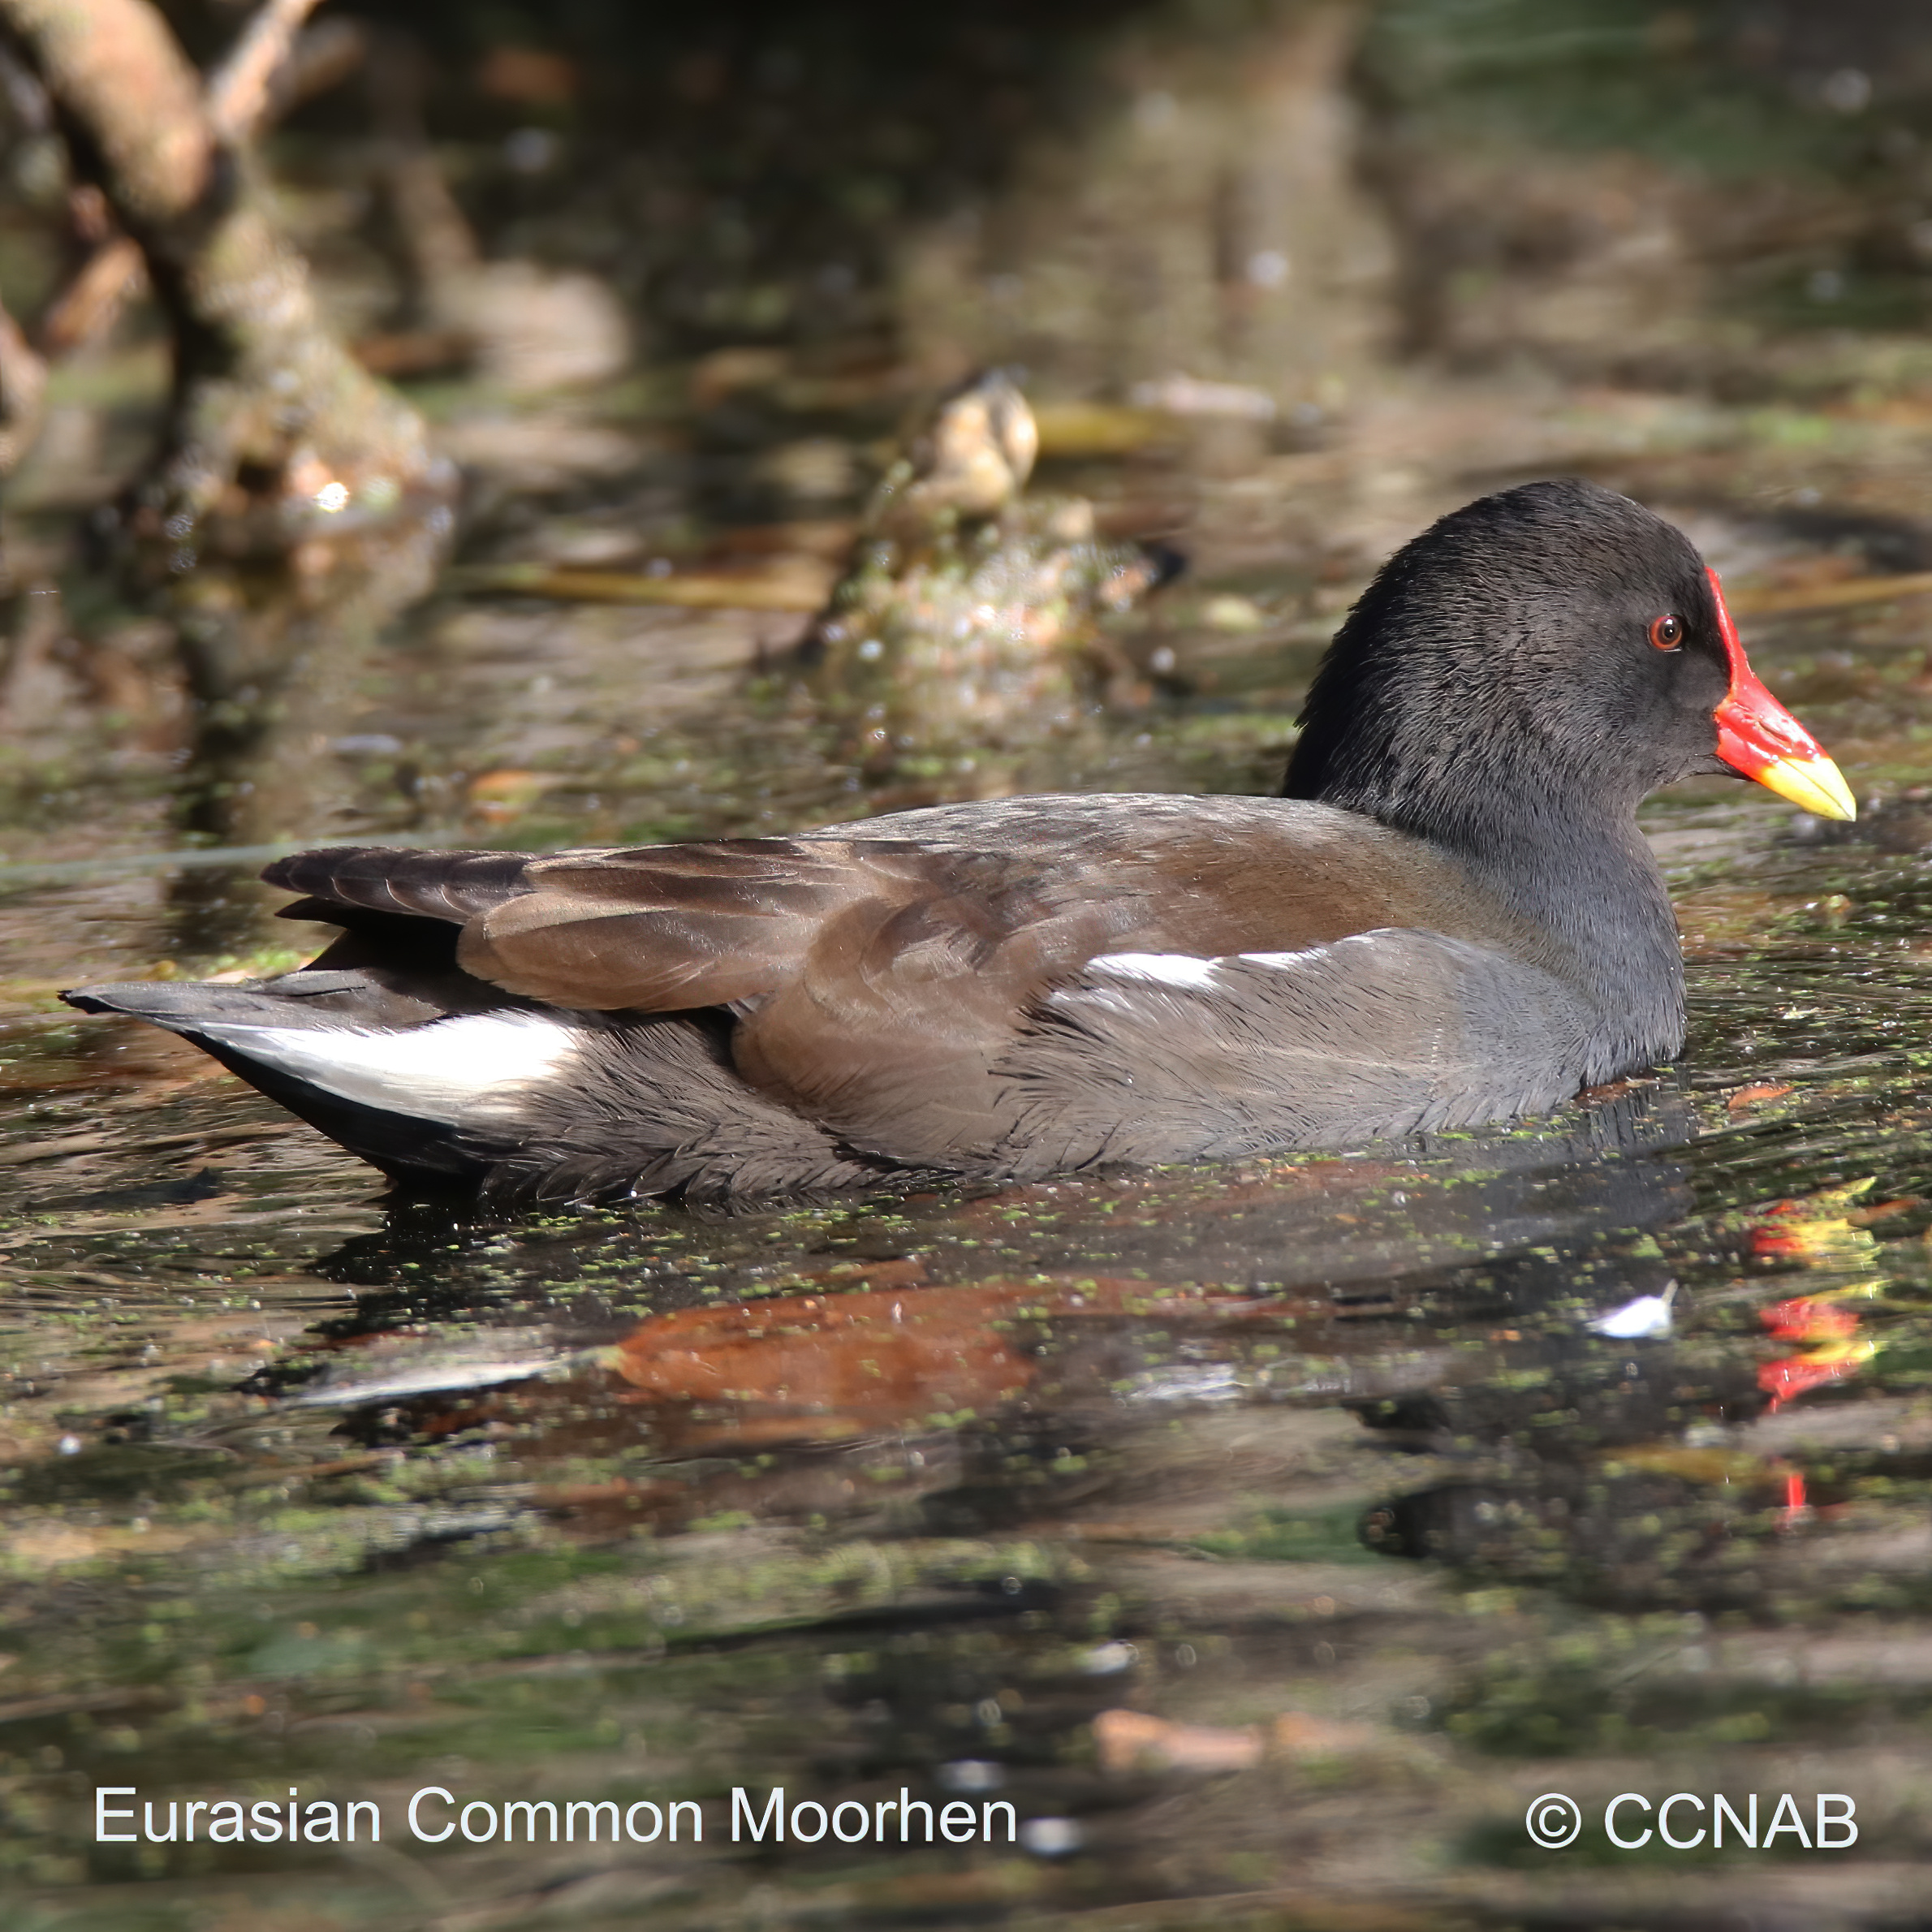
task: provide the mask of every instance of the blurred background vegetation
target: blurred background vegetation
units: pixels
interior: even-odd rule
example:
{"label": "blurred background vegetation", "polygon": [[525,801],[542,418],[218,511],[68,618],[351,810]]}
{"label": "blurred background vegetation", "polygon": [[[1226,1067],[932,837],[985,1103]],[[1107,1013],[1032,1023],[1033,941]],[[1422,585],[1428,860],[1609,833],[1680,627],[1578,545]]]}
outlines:
{"label": "blurred background vegetation", "polygon": [[[772,825],[839,802],[803,780],[762,813],[530,814],[560,761],[589,796],[663,790],[662,774],[533,742],[436,753],[425,709],[351,698],[345,664],[412,604],[472,699],[482,659],[530,655],[528,597],[735,610],[704,663],[794,670],[834,636],[812,615],[859,580],[888,656],[839,697],[837,649],[764,724],[818,708],[839,728],[800,750],[878,805],[1096,773],[914,771],[854,737],[881,676],[934,679],[932,579],[856,552],[873,492],[948,390],[987,369],[1016,379],[1039,420],[1040,485],[1093,506],[992,530],[940,571],[968,616],[990,594],[1046,602],[1042,650],[1085,652],[985,714],[990,752],[1046,690],[1058,729],[1089,699],[1123,717],[1163,695],[1246,688],[1213,658],[1217,633],[1291,653],[1256,706],[1277,717],[1352,587],[1404,536],[1460,498],[1518,476],[1581,468],[1658,501],[1842,519],[1865,566],[1923,569],[1932,507],[1917,439],[1932,414],[1932,20],[1907,0],[1083,0],[929,10],[878,3],[326,5],[167,0],[177,102],[207,74],[205,177],[164,220],[143,200],[166,151],[167,88],[87,68],[122,28],[54,55],[44,0],[0,0],[0,585],[8,616],[0,722],[23,773],[12,816],[66,841],[133,837],[98,786],[166,804],[164,843],[478,828],[532,842]],[[278,723],[300,710],[354,770],[360,811],[292,773]],[[621,645],[629,674],[675,649],[632,628],[554,648],[575,666]],[[915,762],[929,748],[903,705],[881,727]],[[152,18],[147,0],[86,0],[80,19]],[[1184,590],[1102,632],[1184,562]],[[1127,763],[1104,783],[1199,781]]]}
{"label": "blurred background vegetation", "polygon": [[[1332,412],[1379,360],[1422,356],[1462,371],[1526,364],[1559,376],[1737,392],[1788,386],[1835,394],[1915,358],[1932,285],[1932,25],[1906,0],[1714,0],[1661,8],[1636,0],[1093,0],[923,10],[878,4],[461,6],[417,2],[320,11],[301,37],[267,154],[284,221],[314,260],[332,316],[375,367],[416,382],[461,369],[466,353],[517,386],[630,369],[663,374],[731,349],[695,399],[816,422],[861,386],[825,379],[900,367],[935,386],[988,362],[1022,365],[1037,396],[1114,400],[1172,373],[1258,384],[1287,412]],[[0,292],[32,335],[90,247],[59,144],[15,79],[0,206]],[[577,357],[501,339],[545,334],[539,284],[498,277],[489,313],[454,314],[445,287],[468,246],[485,259],[597,278],[632,330],[627,351],[584,282],[559,296]],[[175,0],[162,11],[191,56],[213,66],[248,16],[228,0]],[[779,363],[822,379],[809,394],[774,378]],[[127,340],[155,330],[137,303],[119,326]],[[426,157],[454,205],[422,188]]]}

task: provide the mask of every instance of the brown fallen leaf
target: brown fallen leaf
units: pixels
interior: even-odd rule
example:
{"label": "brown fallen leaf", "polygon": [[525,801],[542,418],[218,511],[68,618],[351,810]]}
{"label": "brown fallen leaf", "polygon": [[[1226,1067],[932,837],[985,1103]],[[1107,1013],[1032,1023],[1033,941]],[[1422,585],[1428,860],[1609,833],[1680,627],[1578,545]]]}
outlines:
{"label": "brown fallen leaf", "polygon": [[993,1325],[1020,1300],[1018,1292],[929,1289],[899,1293],[874,1291],[792,1297],[674,1312],[646,1323],[611,1352],[610,1364],[627,1382],[659,1400],[727,1400],[779,1405],[788,1410],[837,1413],[880,1425],[937,1412],[981,1408],[1019,1394],[1032,1380],[1034,1365]]}
{"label": "brown fallen leaf", "polygon": [[688,1500],[688,1492],[679,1485],[615,1477],[608,1481],[536,1485],[530,1492],[530,1501],[537,1507],[554,1509],[581,1509],[603,1504],[654,1504]]}
{"label": "brown fallen leaf", "polygon": [[469,332],[454,329],[424,329],[380,333],[360,337],[351,344],[351,352],[363,366],[376,374],[389,377],[420,376],[457,369],[470,361],[477,344]]}
{"label": "brown fallen leaf", "polygon": [[1277,1717],[1269,1728],[1269,1743],[1273,1754],[1293,1759],[1330,1757],[1369,1749],[1382,1741],[1373,1727],[1364,1724],[1320,1717],[1305,1711],[1288,1711]]}
{"label": "brown fallen leaf", "polygon": [[472,809],[481,818],[500,822],[515,817],[526,810],[556,782],[554,777],[528,770],[505,768],[480,774],[468,783],[466,793]]}
{"label": "brown fallen leaf", "polygon": [[[1037,1365],[1007,1332],[1014,1321],[1029,1316],[1057,1318],[1158,1312],[1164,1322],[1201,1312],[1219,1322],[1245,1322],[1271,1305],[1129,1279],[1061,1276],[1050,1279],[856,1290],[824,1295],[796,1295],[671,1312],[648,1321],[606,1352],[606,1365],[649,1399],[663,1402],[732,1402],[777,1408],[780,1431],[803,1416],[839,1419],[842,1433],[918,1421],[937,1414],[985,1409],[1030,1386]],[[875,1281],[905,1265],[885,1261],[866,1270]],[[740,1417],[738,1430],[756,1425]]]}
{"label": "brown fallen leaf", "polygon": [[1094,1719],[1093,1726],[1100,1768],[1114,1775],[1148,1769],[1223,1772],[1248,1769],[1261,1762],[1264,1750],[1263,1736],[1258,1727],[1227,1728],[1178,1723],[1139,1712],[1115,1707],[1101,1712]]}
{"label": "brown fallen leaf", "polygon": [[1924,1197],[1905,1196],[1853,1210],[1847,1214],[1845,1218],[1852,1227],[1863,1227],[1924,1205]]}
{"label": "brown fallen leaf", "polygon": [[1727,1098],[1727,1108],[1732,1112],[1740,1111],[1753,1105],[1783,1097],[1795,1090],[1789,1083],[1770,1083],[1748,1086],[1734,1092]]}

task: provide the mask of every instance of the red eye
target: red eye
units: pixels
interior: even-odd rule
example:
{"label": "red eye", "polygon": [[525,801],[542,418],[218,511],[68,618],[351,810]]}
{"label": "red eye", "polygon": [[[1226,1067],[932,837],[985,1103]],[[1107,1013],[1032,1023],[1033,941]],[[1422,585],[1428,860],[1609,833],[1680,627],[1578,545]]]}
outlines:
{"label": "red eye", "polygon": [[1676,650],[1681,645],[1684,634],[1684,626],[1680,618],[1675,615],[1666,615],[1654,619],[1649,627],[1649,640],[1658,650]]}

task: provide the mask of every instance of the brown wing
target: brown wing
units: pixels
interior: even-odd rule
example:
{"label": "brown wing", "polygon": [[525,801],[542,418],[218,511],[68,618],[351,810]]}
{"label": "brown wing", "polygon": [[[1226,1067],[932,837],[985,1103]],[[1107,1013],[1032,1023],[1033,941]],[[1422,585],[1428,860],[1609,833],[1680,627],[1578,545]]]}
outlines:
{"label": "brown wing", "polygon": [[458,959],[466,970],[517,994],[569,1006],[664,1011],[762,1002],[793,981],[829,934],[944,903],[947,955],[968,971],[1007,929],[1037,915],[1020,868],[1002,855],[934,852],[906,842],[772,839],[709,842],[609,853],[567,854],[530,863],[524,891],[470,921],[459,942]]}
{"label": "brown wing", "polygon": [[1158,836],[1146,804],[1082,800],[1085,830],[1033,828],[1017,810],[985,842],[862,836],[731,840],[533,858],[369,850],[316,854],[281,862],[268,875],[321,903],[461,921],[456,960],[466,972],[513,994],[575,1008],[669,1011],[725,1005],[739,1016],[732,1054],[743,1077],[860,1147],[901,1161],[993,1159],[1000,1138],[998,1063],[1040,999],[1098,953],[1167,951],[1205,957],[1317,945],[1375,926],[1415,924],[1456,930],[1470,915],[1466,880],[1378,877],[1372,847],[1408,840],[1348,816],[1269,801],[1159,802]]}
{"label": "brown wing", "polygon": [[1453,907],[1426,875],[1401,886],[1365,873],[1361,852],[1289,843],[1268,849],[1205,829],[1168,830],[1150,851],[1005,856],[1024,871],[989,893],[984,877],[950,875],[939,854],[926,852],[922,892],[905,899],[857,899],[818,928],[793,975],[745,1016],[732,1044],[735,1062],[748,1080],[831,1127],[855,1147],[955,1166],[978,1158],[998,1165],[1012,1076],[1002,1065],[1043,998],[1099,954],[1149,951],[1205,958],[1317,946],[1386,922],[1446,917],[1459,927],[1477,910],[1465,879]]}
{"label": "brown wing", "polygon": [[987,874],[951,875],[929,847],[923,893],[902,902],[856,901],[819,928],[794,975],[744,1017],[732,1046],[741,1072],[866,1151],[942,1166],[1011,1165],[1011,1131],[1029,1048],[1015,1051],[1054,989],[1071,985],[1097,955],[1141,952],[1184,955],[1197,960],[1317,948],[1371,929],[1414,928],[1536,959],[1537,938],[1486,894],[1453,860],[1374,822],[1317,807],[1283,809],[1270,801],[1207,800],[1194,812],[1156,813],[1123,800],[1111,812],[1089,800],[1091,834],[1016,841],[997,891],[986,890]]}
{"label": "brown wing", "polygon": [[[343,847],[276,861],[264,878],[304,895],[284,915],[354,922],[358,916],[420,917],[458,925],[457,960],[476,977],[524,997],[580,1009],[669,1011],[758,1001],[782,990],[828,936],[878,927],[906,913],[886,947],[905,951],[904,972],[915,979],[974,972],[1006,934],[1040,916],[1035,865],[1008,853],[933,851],[912,841],[755,839],[623,849],[578,851],[550,856]],[[875,947],[869,970],[882,971],[885,960]]]}

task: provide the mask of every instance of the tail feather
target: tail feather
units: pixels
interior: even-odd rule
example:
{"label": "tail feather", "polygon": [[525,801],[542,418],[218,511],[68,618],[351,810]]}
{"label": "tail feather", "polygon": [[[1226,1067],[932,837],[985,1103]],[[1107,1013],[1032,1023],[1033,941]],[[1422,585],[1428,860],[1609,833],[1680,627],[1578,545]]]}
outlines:
{"label": "tail feather", "polygon": [[270,979],[238,983],[141,981],[106,984],[63,991],[58,997],[81,1011],[127,1016],[188,1037],[219,1025],[393,1028],[424,1024],[459,1009],[412,987],[407,990],[393,983],[393,977],[360,970],[304,970]]}
{"label": "tail feather", "polygon": [[186,1037],[251,1085],[386,1171],[477,1180],[488,1167],[464,1142],[466,1134],[502,1135],[515,1120],[518,1103],[536,1086],[564,1072],[584,1031],[569,1015],[542,1013],[521,1003],[500,1003],[492,1010],[454,1011],[364,969],[303,971],[244,985],[137,981],[78,989],[61,996],[80,1011],[133,1016]]}
{"label": "tail feather", "polygon": [[549,1008],[498,995],[486,1009],[445,994],[450,987],[378,968],[314,968],[243,985],[140,981],[80,988],[62,996],[80,1011],[136,1017],[182,1035],[261,1092],[393,1178],[414,1186],[460,1184],[498,1204],[669,1194],[720,1203],[749,1196],[812,1196],[873,1185],[890,1170],[744,1081],[733,1065],[723,1016],[615,1016]]}
{"label": "tail feather", "polygon": [[[329,1033],[352,1033],[325,1011],[326,994],[306,1008],[301,998],[267,994],[257,986],[165,982],[136,982],[94,986],[62,993],[63,999],[81,1011],[136,1018],[185,1037],[267,1098],[399,1181],[474,1188],[487,1176],[489,1163],[464,1147],[456,1128],[402,1107],[374,1106],[327,1088],[264,1056],[258,1042],[270,1031],[300,1032],[321,1042]],[[274,1030],[265,1023],[273,1017],[291,1023]]]}
{"label": "tail feather", "polygon": [[389,847],[342,847],[308,851],[277,860],[263,870],[264,881],[300,894],[326,908],[332,906],[447,921],[459,925],[526,891],[524,877],[531,854],[495,852],[400,851]]}

